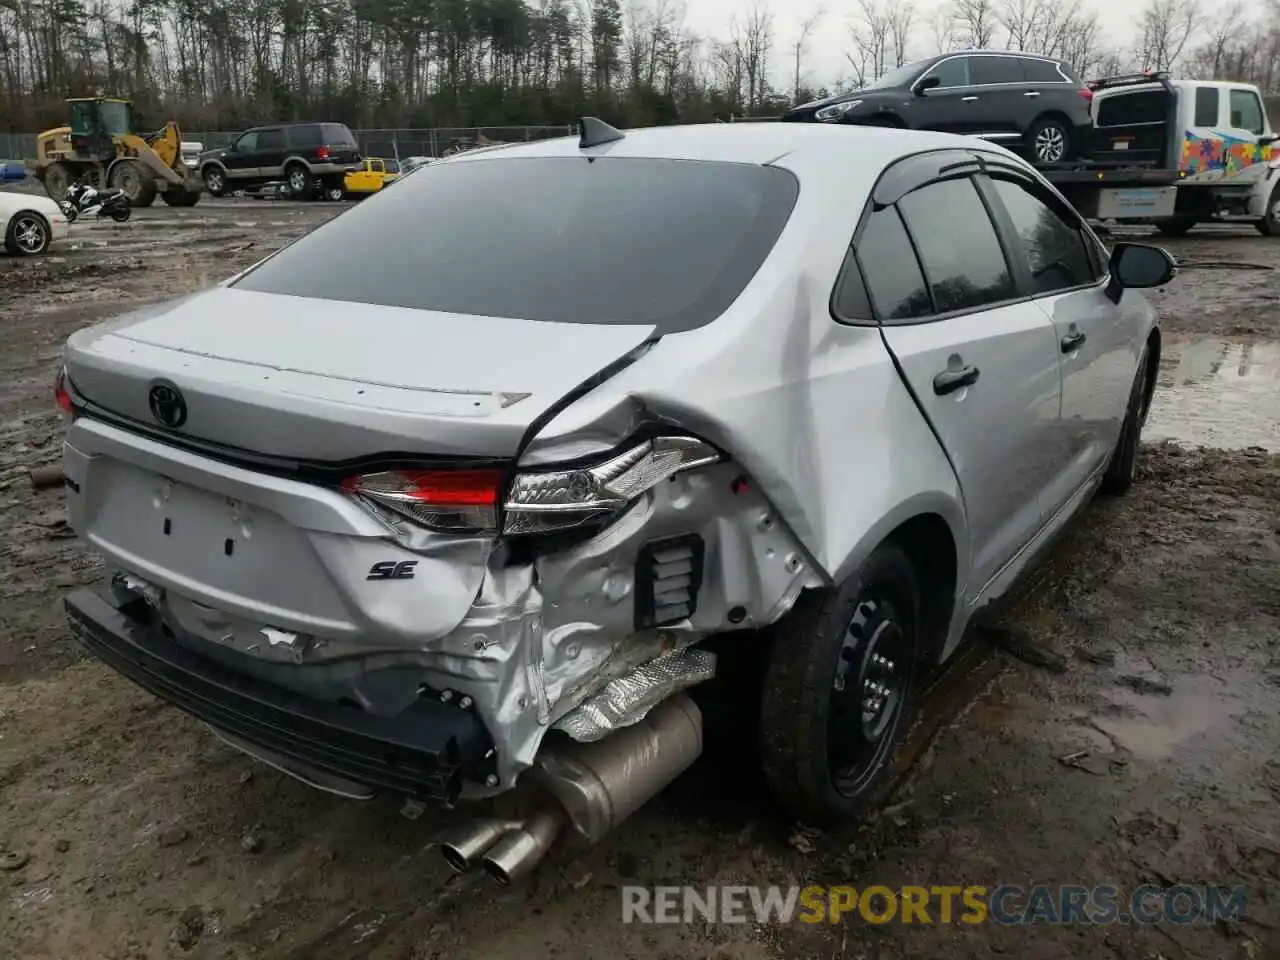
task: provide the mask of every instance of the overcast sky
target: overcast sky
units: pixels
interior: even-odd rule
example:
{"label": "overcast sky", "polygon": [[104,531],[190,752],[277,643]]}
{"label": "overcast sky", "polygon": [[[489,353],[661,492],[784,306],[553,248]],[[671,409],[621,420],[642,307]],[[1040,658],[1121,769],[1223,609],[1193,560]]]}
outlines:
{"label": "overcast sky", "polygon": [[[807,42],[804,71],[805,81],[814,87],[831,86],[851,73],[845,53],[853,51],[847,28],[856,5],[852,0],[771,0],[770,8],[773,12],[775,43],[770,72],[775,88],[788,91],[792,85],[793,49],[801,22],[820,5],[826,12]],[[686,24],[690,30],[704,36],[726,36],[729,24],[736,11],[742,17],[750,7],[750,0],[684,0],[687,9]],[[1143,4],[1142,0],[1107,0],[1103,2],[1083,0],[1081,6],[1098,10],[1102,36],[1108,39],[1108,46],[1124,46],[1133,42],[1135,31],[1134,22]],[[938,4],[935,0],[918,0],[916,39],[910,56],[923,57],[938,52],[930,47],[929,22]]]}

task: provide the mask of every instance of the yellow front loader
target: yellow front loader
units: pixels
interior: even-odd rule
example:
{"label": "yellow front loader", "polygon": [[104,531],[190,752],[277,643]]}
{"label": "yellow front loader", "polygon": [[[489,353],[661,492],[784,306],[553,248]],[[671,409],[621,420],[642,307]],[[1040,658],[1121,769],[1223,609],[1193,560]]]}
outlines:
{"label": "yellow front loader", "polygon": [[38,135],[36,157],[24,163],[55,201],[62,200],[69,185],[79,179],[96,188],[115,187],[125,191],[133,206],[150,207],[158,193],[170,206],[193,207],[201,196],[202,183],[190,173],[181,155],[182,134],[176,123],[170,120],[160,131],[143,137],[133,132],[132,102],[120,99],[99,97],[68,99],[70,125],[46,130]]}

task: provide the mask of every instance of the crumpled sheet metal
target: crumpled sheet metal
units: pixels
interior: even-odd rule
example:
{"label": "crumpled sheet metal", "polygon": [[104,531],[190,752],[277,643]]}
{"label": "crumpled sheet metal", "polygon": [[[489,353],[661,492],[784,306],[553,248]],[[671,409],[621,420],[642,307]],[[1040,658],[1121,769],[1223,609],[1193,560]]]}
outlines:
{"label": "crumpled sheet metal", "polygon": [[709,651],[693,648],[665,652],[626,676],[614,679],[599,693],[562,718],[553,726],[580,742],[594,742],[619,729],[639,722],[656,706],[671,695],[715,677],[716,657]]}

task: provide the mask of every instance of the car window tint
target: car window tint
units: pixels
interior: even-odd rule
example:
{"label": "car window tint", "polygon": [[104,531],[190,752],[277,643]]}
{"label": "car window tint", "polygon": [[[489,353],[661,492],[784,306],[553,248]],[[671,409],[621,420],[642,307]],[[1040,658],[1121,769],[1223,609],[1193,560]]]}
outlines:
{"label": "car window tint", "polygon": [[307,124],[287,128],[287,134],[290,145],[296,148],[306,148],[320,146],[321,142],[320,126],[313,124]]}
{"label": "car window tint", "polygon": [[1195,89],[1194,114],[1193,122],[1195,126],[1209,127],[1218,125],[1219,109],[1219,92],[1217,88],[1200,87]]}
{"label": "car window tint", "polygon": [[[893,206],[871,213],[856,245],[856,254],[879,318],[884,320],[909,319],[927,316],[932,312],[932,304],[922,271],[899,213]],[[857,317],[853,313],[843,315]]]}
{"label": "car window tint", "polygon": [[1255,134],[1261,135],[1265,128],[1262,106],[1257,94],[1252,91],[1242,90],[1233,90],[1229,91],[1230,126],[1247,130]]}
{"label": "car window tint", "polygon": [[834,309],[837,317],[849,320],[873,320],[875,316],[864,280],[852,248],[849,249],[837,285],[834,300]]}
{"label": "car window tint", "polygon": [[238,151],[250,151],[256,149],[259,134],[256,132],[249,132],[241,136],[236,142],[235,146]]}
{"label": "car window tint", "polygon": [[385,168],[387,173],[397,174],[401,172],[401,167],[399,162],[393,159],[385,161]]}
{"label": "car window tint", "polygon": [[970,58],[970,83],[979,85],[988,84],[1019,83],[1024,81],[1023,72],[1018,60],[1012,57],[990,56],[976,56]]}
{"label": "car window tint", "polygon": [[331,146],[356,146],[356,142],[350,130],[344,124],[324,123],[321,127],[324,144]]}
{"label": "car window tint", "polygon": [[380,192],[282,249],[243,277],[234,287],[258,292],[470,315],[595,324],[653,324],[661,335],[709,324],[731,305],[765,261],[790,216],[800,189],[795,175],[778,167],[741,163],[641,158],[517,157],[494,155],[430,165],[397,185],[389,196]]}
{"label": "car window tint", "polygon": [[962,178],[934,183],[908,194],[899,203],[909,231],[916,244],[938,313],[974,308],[1009,298],[1014,294],[1014,286],[995,228],[972,179]]}
{"label": "car window tint", "polygon": [[955,57],[940,63],[930,70],[925,76],[937,76],[940,81],[940,87],[954,87],[970,85],[970,57]]}
{"label": "car window tint", "polygon": [[264,130],[259,133],[258,140],[257,149],[262,150],[282,149],[285,145],[285,138],[282,130],[277,129],[273,130]]}
{"label": "car window tint", "polygon": [[1150,123],[1165,123],[1168,114],[1169,104],[1169,95],[1163,90],[1153,90],[1128,93],[1117,93],[1098,98],[1097,126],[1103,127]]}
{"label": "car window tint", "polygon": [[1011,219],[1019,238],[1021,250],[1028,262],[1035,292],[1042,294],[1092,283],[1097,279],[1084,234],[1078,227],[1064,220],[1062,216],[1023,184],[1004,179],[994,179],[991,184]]}
{"label": "car window tint", "polygon": [[1055,62],[1051,61],[1026,58],[1020,59],[1023,75],[1026,81],[1038,83],[1065,82]]}

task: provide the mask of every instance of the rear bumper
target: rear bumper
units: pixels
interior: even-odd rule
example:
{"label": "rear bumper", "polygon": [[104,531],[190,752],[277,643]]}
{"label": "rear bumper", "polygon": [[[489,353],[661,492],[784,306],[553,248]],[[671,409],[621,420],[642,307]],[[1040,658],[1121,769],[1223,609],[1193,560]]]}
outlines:
{"label": "rear bumper", "polygon": [[65,607],[73,634],[96,657],[143,688],[216,729],[245,748],[318,773],[400,796],[452,803],[460,793],[463,779],[481,779],[491,767],[492,743],[476,715],[432,700],[419,700],[396,717],[378,717],[353,708],[311,699],[240,673],[185,648],[163,634],[146,603],[115,587],[104,592],[82,588],[66,596]]}

